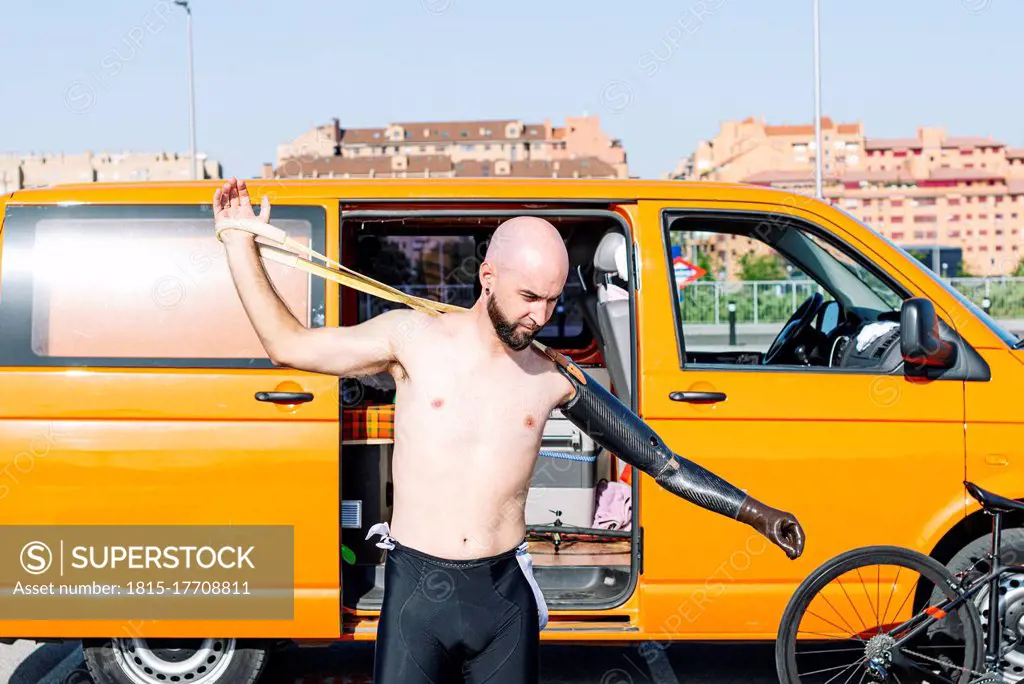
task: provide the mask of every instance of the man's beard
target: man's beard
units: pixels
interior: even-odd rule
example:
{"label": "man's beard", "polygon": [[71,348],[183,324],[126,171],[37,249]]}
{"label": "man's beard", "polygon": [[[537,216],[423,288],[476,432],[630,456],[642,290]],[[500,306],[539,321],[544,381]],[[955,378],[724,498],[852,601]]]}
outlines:
{"label": "man's beard", "polygon": [[516,330],[517,324],[508,321],[496,302],[494,295],[490,295],[487,300],[487,311],[497,335],[502,342],[515,351],[520,351],[530,345],[537,331],[530,333]]}

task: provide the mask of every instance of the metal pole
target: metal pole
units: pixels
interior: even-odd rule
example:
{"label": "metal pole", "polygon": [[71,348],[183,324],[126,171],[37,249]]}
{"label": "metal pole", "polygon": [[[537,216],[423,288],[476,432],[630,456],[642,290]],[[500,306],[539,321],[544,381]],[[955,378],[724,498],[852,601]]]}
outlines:
{"label": "metal pole", "polygon": [[175,3],[185,8],[187,15],[188,55],[189,117],[190,145],[190,156],[191,176],[192,180],[197,180],[195,121],[193,59],[192,16],[188,0],[175,0]]}
{"label": "metal pole", "polygon": [[736,346],[736,304],[732,301],[728,301],[728,342],[729,346]]}
{"label": "metal pole", "polygon": [[820,68],[819,21],[819,0],[813,0],[814,30],[814,63],[815,85],[815,126],[816,148],[816,195],[819,199],[823,198],[822,183],[822,160],[824,153],[822,146],[820,90],[821,89]]}

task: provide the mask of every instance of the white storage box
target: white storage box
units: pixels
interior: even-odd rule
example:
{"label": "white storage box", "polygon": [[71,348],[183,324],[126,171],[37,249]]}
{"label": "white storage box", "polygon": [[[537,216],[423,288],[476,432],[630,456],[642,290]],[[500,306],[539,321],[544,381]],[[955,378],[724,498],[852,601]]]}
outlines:
{"label": "white storage box", "polygon": [[559,411],[555,409],[546,425],[539,457],[533,474],[526,504],[526,521],[528,525],[552,525],[558,519],[564,526],[592,527],[595,510],[595,490],[597,482],[597,452],[599,448],[591,438],[584,434]]}

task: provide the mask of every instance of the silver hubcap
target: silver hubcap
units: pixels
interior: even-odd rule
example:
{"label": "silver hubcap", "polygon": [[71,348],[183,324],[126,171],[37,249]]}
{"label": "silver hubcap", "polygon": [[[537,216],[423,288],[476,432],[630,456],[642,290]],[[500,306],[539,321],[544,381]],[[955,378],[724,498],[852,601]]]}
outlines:
{"label": "silver hubcap", "polygon": [[191,684],[211,684],[220,680],[233,658],[235,651],[234,639],[159,640],[152,642],[145,639],[116,639],[112,641],[114,657],[121,669],[134,684],[166,684],[170,682],[187,682]]}
{"label": "silver hubcap", "polygon": [[[1024,640],[1024,576],[1016,574],[1004,574],[1000,581],[998,607],[1003,623],[1004,633],[1001,637],[1001,645],[1005,649],[1010,642]],[[1004,655],[1002,664],[1004,681],[1015,683],[1024,681],[1024,642],[1018,643],[1015,648]],[[984,637],[986,641],[989,620],[988,607],[988,587],[976,594],[976,603],[981,616]]]}

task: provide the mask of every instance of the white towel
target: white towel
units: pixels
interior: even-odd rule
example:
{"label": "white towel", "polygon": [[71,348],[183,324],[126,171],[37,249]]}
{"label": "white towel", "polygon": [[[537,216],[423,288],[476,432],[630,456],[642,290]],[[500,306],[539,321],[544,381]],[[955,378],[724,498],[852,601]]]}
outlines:
{"label": "white towel", "polygon": [[856,341],[856,347],[858,351],[863,351],[876,339],[887,333],[892,329],[899,326],[899,323],[891,321],[882,321],[869,324],[862,329],[858,335]]}

